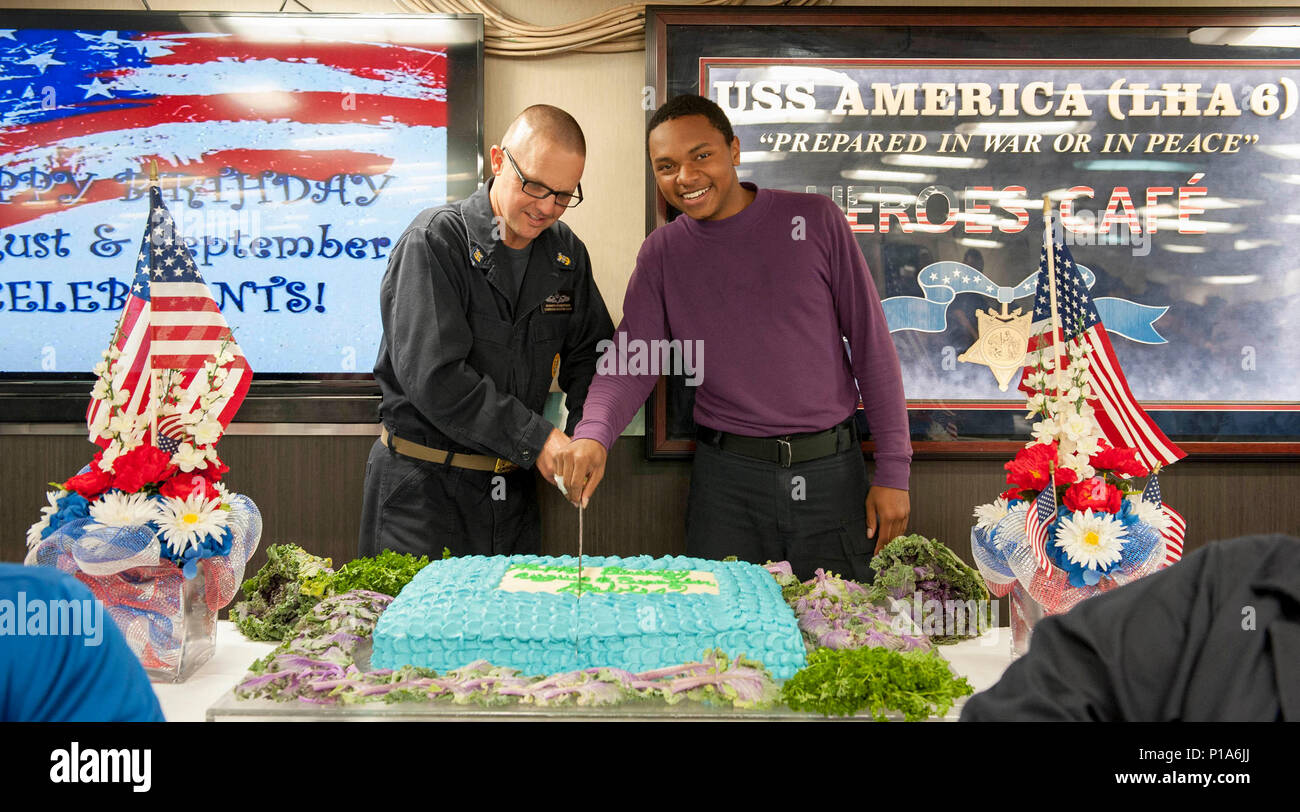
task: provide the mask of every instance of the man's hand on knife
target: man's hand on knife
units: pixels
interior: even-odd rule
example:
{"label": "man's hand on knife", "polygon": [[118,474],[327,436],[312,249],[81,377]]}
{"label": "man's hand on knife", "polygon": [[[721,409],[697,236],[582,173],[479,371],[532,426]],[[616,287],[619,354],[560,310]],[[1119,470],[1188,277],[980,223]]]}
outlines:
{"label": "man's hand on knife", "polygon": [[588,439],[579,439],[572,442],[556,455],[555,474],[561,478],[565,484],[568,499],[576,506],[585,507],[592,494],[603,477],[607,458],[607,451],[601,443]]}
{"label": "man's hand on knife", "polygon": [[556,464],[557,455],[572,441],[564,432],[553,428],[537,458],[536,469],[550,484],[555,484]]}

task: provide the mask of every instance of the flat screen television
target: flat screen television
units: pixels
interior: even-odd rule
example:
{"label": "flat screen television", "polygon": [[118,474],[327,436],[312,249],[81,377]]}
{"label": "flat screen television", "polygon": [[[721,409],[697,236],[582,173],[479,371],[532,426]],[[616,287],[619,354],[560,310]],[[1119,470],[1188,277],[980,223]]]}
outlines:
{"label": "flat screen television", "polygon": [[483,24],[478,16],[0,11],[0,422],[65,422],[83,419],[92,379],[90,371],[108,345],[124,304],[148,214],[150,169],[156,165],[163,198],[255,374],[239,420],[271,422],[364,422],[376,420],[377,390],[370,375],[381,335],[377,293],[390,250],[419,210],[471,195],[481,179]]}

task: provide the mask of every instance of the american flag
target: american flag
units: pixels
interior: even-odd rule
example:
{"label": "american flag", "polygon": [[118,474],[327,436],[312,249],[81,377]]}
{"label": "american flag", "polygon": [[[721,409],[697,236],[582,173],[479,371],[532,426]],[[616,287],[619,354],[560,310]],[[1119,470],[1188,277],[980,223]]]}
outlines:
{"label": "american flag", "polygon": [[1186,524],[1182,516],[1174,510],[1163,503],[1162,494],[1159,482],[1158,473],[1153,472],[1148,479],[1141,496],[1142,501],[1153,505],[1162,511],[1169,521],[1169,527],[1161,532],[1166,546],[1166,554],[1162,567],[1166,567],[1180,560],[1182,555]]}
{"label": "american flag", "polygon": [[1033,551],[1037,568],[1050,571],[1050,563],[1045,550],[1049,524],[1055,519],[1057,508],[1054,471],[1050,475],[1048,484],[1035,499],[1026,514],[1026,523],[1025,532]]}
{"label": "american flag", "polygon": [[[202,366],[224,349],[235,356],[219,389],[219,421],[223,429],[229,425],[245,396],[253,374],[176,227],[156,185],[150,189],[150,220],[140,247],[132,289],[119,326],[114,346],[123,353],[114,366],[113,391],[127,389],[131,396],[122,409],[128,415],[144,415],[149,399],[151,370],[174,370],[167,380],[183,391],[174,414],[159,421],[159,435],[153,442],[171,454],[187,436],[178,416],[193,411],[210,386]],[[109,408],[106,402],[92,399],[87,415],[87,425],[92,426],[100,412]],[[106,446],[109,440],[95,436],[93,428],[91,440]]]}
{"label": "american flag", "polygon": [[[341,173],[384,174],[399,156],[387,151],[397,146],[407,158],[418,144],[427,162],[435,131],[446,126],[447,50],[392,43],[347,41],[303,32],[297,26],[266,21],[254,32],[170,32],[0,28],[0,166],[17,177],[48,174],[54,187],[9,189],[0,208],[0,229],[46,215],[56,197],[60,213],[133,195],[143,180],[123,170],[144,167],[152,157],[166,170],[179,170],[211,194],[224,179],[224,200],[238,199],[240,180],[229,175],[235,169],[256,177],[268,169],[322,182]],[[94,180],[78,189],[68,177]],[[254,201],[272,190],[251,189]],[[378,143],[384,146],[369,152],[365,145]],[[273,190],[284,200],[289,189]],[[187,200],[183,191],[172,200]]]}
{"label": "american flag", "polygon": [[[1148,468],[1172,463],[1186,456],[1156,425],[1133,397],[1096,307],[1067,247],[1053,238],[1053,247],[1057,302],[1065,342],[1079,336],[1091,350],[1086,378],[1091,387],[1092,395],[1088,402],[1095,409],[1095,418],[1108,442],[1116,448],[1134,448]],[[1038,323],[1052,318],[1047,251],[1045,247],[1041,254],[1035,302],[1034,322]],[[1029,351],[1051,348],[1054,336],[1063,335],[1059,325],[1031,338]],[[1027,377],[1036,368],[1027,366],[1019,388],[1032,394],[1035,390],[1026,384]],[[1069,368],[1063,345],[1061,356],[1061,367]]]}

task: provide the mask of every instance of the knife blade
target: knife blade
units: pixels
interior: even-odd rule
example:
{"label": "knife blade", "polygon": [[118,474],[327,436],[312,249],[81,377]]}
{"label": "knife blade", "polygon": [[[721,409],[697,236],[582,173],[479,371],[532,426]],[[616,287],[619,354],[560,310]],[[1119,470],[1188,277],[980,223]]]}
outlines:
{"label": "knife blade", "polygon": [[581,599],[583,588],[583,541],[584,509],[580,504],[579,509],[578,550],[578,601],[575,613],[577,628],[575,628],[575,654],[580,656]]}
{"label": "knife blade", "polygon": [[[578,551],[577,598],[578,602],[575,608],[575,626],[574,630],[575,656],[581,666],[580,650],[581,602],[581,598],[583,587],[583,529],[584,507],[579,504]],[[568,493],[562,476],[556,474],[555,483],[562,494],[567,497]]]}

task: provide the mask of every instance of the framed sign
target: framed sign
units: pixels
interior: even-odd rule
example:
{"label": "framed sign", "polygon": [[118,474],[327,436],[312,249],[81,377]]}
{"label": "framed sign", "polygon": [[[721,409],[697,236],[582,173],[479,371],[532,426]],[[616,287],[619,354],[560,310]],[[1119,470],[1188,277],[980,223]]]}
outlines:
{"label": "framed sign", "polygon": [[381,334],[377,293],[392,246],[419,210],[471,195],[481,178],[483,22],[479,16],[76,12],[0,12],[0,202],[0,421],[78,421],[83,416],[95,366],[123,309],[148,211],[148,167],[157,164],[163,196],[210,289],[256,374],[240,420],[278,422],[375,422],[378,396],[371,374]]}
{"label": "framed sign", "polygon": [[[1191,454],[1300,454],[1300,276],[1291,237],[1300,222],[1300,27],[1300,13],[1288,11],[1156,10],[720,10],[692,8],[649,11],[646,79],[660,101],[682,93],[704,94],[725,109],[741,142],[740,178],[762,186],[827,195],[842,208],[874,275],[902,367],[916,454],[1006,454],[1031,436],[1017,375],[997,375],[985,351],[977,351],[980,318],[1031,310],[1044,229],[1041,201],[1046,194],[1110,333],[1134,394],[1165,432]],[[690,453],[692,390],[668,379],[660,382],[647,411],[647,443],[652,457]],[[672,218],[647,172],[647,231]]]}

